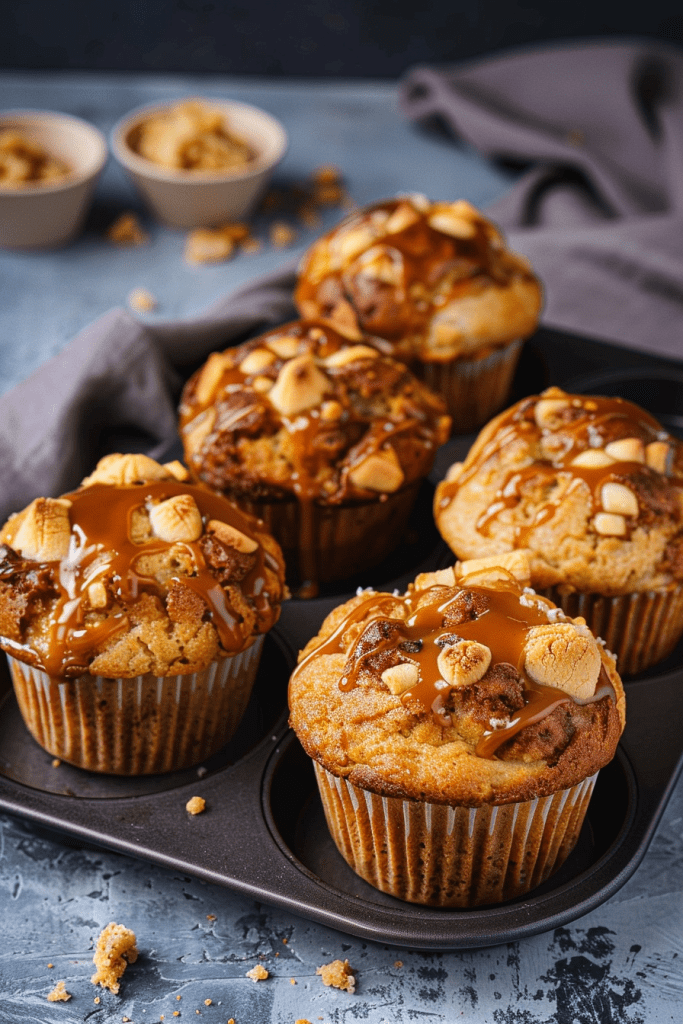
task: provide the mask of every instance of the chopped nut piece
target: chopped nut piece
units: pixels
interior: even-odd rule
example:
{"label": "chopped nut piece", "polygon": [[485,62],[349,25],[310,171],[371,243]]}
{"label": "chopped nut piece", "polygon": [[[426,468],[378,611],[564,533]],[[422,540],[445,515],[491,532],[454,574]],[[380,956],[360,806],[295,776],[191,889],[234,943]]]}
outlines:
{"label": "chopped nut piece", "polygon": [[271,243],[278,248],[285,248],[293,244],[297,237],[297,232],[295,228],[283,221],[276,221],[271,225],[269,235]]}
{"label": "chopped nut piece", "polygon": [[239,365],[239,371],[245,375],[259,374],[267,367],[273,363],[275,359],[275,354],[271,351],[265,348],[258,348],[249,353],[242,361]]}
{"label": "chopped nut piece", "polygon": [[393,493],[401,487],[404,479],[404,474],[397,456],[393,448],[389,447],[378,452],[371,454],[349,472],[349,477],[353,484],[357,487],[381,493]]}
{"label": "chopped nut piece", "polygon": [[192,542],[198,540],[203,531],[203,526],[201,514],[193,497],[188,494],[178,494],[152,507],[149,512],[150,524],[155,535],[163,541],[172,542]]}
{"label": "chopped nut piece", "polygon": [[59,980],[54,987],[47,995],[47,1001],[53,1002],[60,1001],[68,1001],[72,996],[66,990],[64,980]]}
{"label": "chopped nut piece", "polygon": [[186,802],[186,811],[192,815],[196,815],[205,811],[206,805],[204,798],[197,796],[193,796]]}
{"label": "chopped nut piece", "polygon": [[416,577],[415,584],[416,589],[423,590],[436,586],[454,586],[456,582],[456,577],[454,567],[450,567],[445,569],[420,574]]}
{"label": "chopped nut piece", "polygon": [[[57,768],[62,764],[61,759],[57,758],[53,758],[51,764],[53,768]],[[48,964],[48,968],[54,965]]]}
{"label": "chopped nut piece", "polygon": [[418,213],[412,205],[407,202],[403,202],[391,214],[384,227],[385,234],[393,234],[404,230],[419,222],[420,218]]}
{"label": "chopped nut piece", "polygon": [[259,376],[254,378],[251,385],[254,390],[260,394],[264,394],[271,390],[274,382],[270,378],[263,376]]}
{"label": "chopped nut piece", "polygon": [[125,485],[163,479],[167,478],[168,470],[146,455],[140,454],[111,454],[102,458],[91,475],[83,480],[81,486],[86,487],[99,483],[106,484]]}
{"label": "chopped nut piece", "polygon": [[659,473],[666,474],[670,472],[671,455],[672,449],[668,442],[662,441],[656,441],[648,444],[645,450],[645,461],[649,467]]}
{"label": "chopped nut piece", "polygon": [[603,512],[596,514],[593,520],[594,527],[597,533],[606,536],[623,536],[627,533],[626,521],[622,515],[610,513]]}
{"label": "chopped nut piece", "polygon": [[89,585],[87,589],[89,604],[94,609],[102,609],[106,607],[108,603],[108,594],[105,586],[102,581],[96,581]]}
{"label": "chopped nut piece", "polygon": [[371,246],[374,241],[375,237],[368,225],[362,225],[345,231],[332,239],[331,244],[343,265],[349,263],[362,252]]}
{"label": "chopped nut piece", "polygon": [[536,403],[534,411],[534,417],[538,426],[542,429],[550,426],[561,412],[569,406],[569,401],[565,399],[542,398]]}
{"label": "chopped nut piece", "polygon": [[[530,580],[530,565],[528,549],[518,549],[510,552],[457,562],[455,568],[455,575],[460,578],[489,569],[501,568],[513,575],[522,585],[528,585]],[[493,576],[492,581],[499,577]]]}
{"label": "chopped nut piece", "polygon": [[282,415],[295,415],[320,403],[330,386],[326,378],[318,369],[312,356],[307,353],[290,360],[284,364],[272,389],[269,394],[269,400]]}
{"label": "chopped nut piece", "polygon": [[417,665],[409,662],[396,665],[388,668],[382,672],[381,677],[383,681],[388,687],[392,694],[397,696],[416,685],[419,678],[419,671]]}
{"label": "chopped nut piece", "polygon": [[321,976],[324,985],[333,987],[353,993],[355,989],[355,979],[348,960],[341,960],[337,959],[328,964],[323,965],[317,968],[316,973]]}
{"label": "chopped nut piece", "polygon": [[478,209],[466,200],[460,199],[450,203],[450,208],[454,215],[458,217],[466,220],[470,219],[476,221],[480,220],[480,215]]}
{"label": "chopped nut piece", "polygon": [[359,360],[371,358],[374,359],[378,358],[379,354],[378,350],[366,345],[353,345],[353,346],[341,348],[328,357],[325,361],[328,367],[338,368]]}
{"label": "chopped nut piece", "polygon": [[194,230],[188,234],[185,246],[185,258],[187,262],[197,264],[223,262],[232,256],[235,250],[235,241],[219,230],[200,228]]}
{"label": "chopped nut piece", "polygon": [[601,503],[605,512],[618,514],[626,516],[638,516],[639,508],[637,497],[631,489],[620,483],[611,481],[604,484],[601,489]]}
{"label": "chopped nut piece", "polygon": [[146,289],[140,287],[132,290],[128,296],[128,305],[133,309],[140,312],[147,312],[156,308],[158,303],[153,294]]}
{"label": "chopped nut piece", "polygon": [[578,627],[571,623],[555,623],[530,628],[525,647],[525,671],[538,683],[556,687],[580,699],[590,698],[595,691],[602,663],[598,644],[586,627]]}
{"label": "chopped nut piece", "polygon": [[430,215],[428,219],[430,226],[436,230],[454,237],[466,240],[472,238],[476,235],[476,226],[472,221],[456,215],[449,210],[444,210]]}
{"label": "chopped nut piece", "polygon": [[203,443],[213,429],[216,417],[216,409],[212,407],[207,409],[196,417],[184,428],[185,435],[185,445],[190,454],[193,455],[200,449]]}
{"label": "chopped nut piece", "polygon": [[44,562],[60,560],[66,556],[69,548],[71,529],[68,504],[52,498],[37,498],[29,506],[13,539],[12,546],[26,558]]}
{"label": "chopped nut piece", "polygon": [[250,970],[246,973],[246,977],[248,977],[255,982],[269,978],[269,973],[261,964],[257,964]]}
{"label": "chopped nut piece", "polygon": [[343,408],[340,402],[336,400],[331,400],[323,403],[320,412],[321,419],[328,421],[339,419],[343,412]]}
{"label": "chopped nut piece", "polygon": [[645,460],[645,451],[643,443],[639,438],[623,438],[610,442],[605,445],[605,452],[610,456],[618,461],[633,462],[643,463]]}
{"label": "chopped nut piece", "polygon": [[572,460],[571,465],[581,468],[602,468],[614,464],[614,460],[604,449],[587,449],[581,452]]}
{"label": "chopped nut piece", "polygon": [[174,460],[163,464],[163,468],[167,470],[175,479],[181,482],[189,480],[190,476],[189,472],[183,464],[178,460]]}
{"label": "chopped nut piece", "polygon": [[266,343],[268,348],[277,355],[280,359],[290,359],[296,356],[299,350],[300,339],[294,336],[284,336],[279,338],[269,339]]}
{"label": "chopped nut piece", "polygon": [[491,651],[487,646],[472,640],[460,640],[454,644],[444,647],[437,658],[437,665],[442,676],[449,684],[456,686],[466,686],[478,681],[486,674],[491,662]]}
{"label": "chopped nut piece", "polygon": [[106,233],[108,240],[120,246],[138,246],[146,243],[149,238],[148,234],[143,230],[138,218],[135,213],[128,211],[123,213],[111,224]]}
{"label": "chopped nut piece", "polygon": [[198,403],[202,405],[208,404],[213,398],[218,390],[226,368],[226,357],[221,353],[213,352],[209,356],[197,380],[195,387],[195,396]]}
{"label": "chopped nut piece", "polygon": [[238,551],[245,554],[250,554],[258,548],[258,542],[248,536],[230,525],[218,520],[210,520],[207,525],[207,533],[214,533],[219,540]]}
{"label": "chopped nut piece", "polygon": [[103,930],[98,938],[93,961],[97,969],[90,979],[92,983],[108,989],[114,994],[118,993],[120,986],[119,981],[129,963],[133,963],[137,960],[138,954],[135,933],[121,925],[111,922]]}

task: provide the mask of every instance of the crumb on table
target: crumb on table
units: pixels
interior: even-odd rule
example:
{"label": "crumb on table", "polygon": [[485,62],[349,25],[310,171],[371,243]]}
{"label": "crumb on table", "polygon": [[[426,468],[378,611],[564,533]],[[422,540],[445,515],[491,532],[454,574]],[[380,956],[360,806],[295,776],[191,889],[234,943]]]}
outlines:
{"label": "crumb on table", "polygon": [[324,985],[333,987],[353,993],[355,990],[355,978],[348,960],[341,960],[337,959],[328,964],[322,965],[316,969],[316,974],[321,976]]}
{"label": "crumb on table", "polygon": [[206,807],[206,801],[201,796],[193,796],[186,802],[186,811],[192,815],[196,815],[205,811]]}
{"label": "crumb on table", "polygon": [[64,980],[59,980],[51,991],[47,994],[47,1000],[51,1002],[64,1001],[71,999],[71,994],[66,991]]}
{"label": "crumb on table", "polygon": [[93,961],[97,969],[91,978],[91,982],[107,988],[115,994],[119,992],[119,981],[128,964],[136,961],[138,956],[135,933],[121,925],[111,921],[103,930],[98,938]]}
{"label": "crumb on table", "polygon": [[158,303],[154,295],[145,288],[139,287],[134,289],[129,293],[128,300],[128,304],[132,309],[142,312],[148,312],[155,309]]}
{"label": "crumb on table", "polygon": [[290,246],[296,240],[297,234],[296,230],[284,221],[275,221],[270,228],[270,240],[273,246],[277,248],[284,248]]}
{"label": "crumb on table", "polygon": [[269,972],[261,964],[257,964],[250,970],[245,975],[255,982],[269,978]]}
{"label": "crumb on table", "polygon": [[142,228],[136,215],[132,212],[124,212],[111,224],[106,233],[108,239],[118,245],[124,246],[126,245],[135,246],[145,244],[148,240],[148,236]]}

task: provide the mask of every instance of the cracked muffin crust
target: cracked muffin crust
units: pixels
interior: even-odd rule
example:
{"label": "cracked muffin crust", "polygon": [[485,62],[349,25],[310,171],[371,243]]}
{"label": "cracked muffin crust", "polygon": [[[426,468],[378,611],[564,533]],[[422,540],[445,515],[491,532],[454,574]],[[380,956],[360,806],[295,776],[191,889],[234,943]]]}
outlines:
{"label": "cracked muffin crust", "polygon": [[341,854],[359,875],[381,890],[408,901],[438,906],[478,906],[520,896],[553,874],[576,845],[598,771],[613,757],[624,723],[624,691],[612,656],[579,619],[573,620],[528,587],[528,561],[517,556],[472,560],[419,576],[403,595],[363,591],[330,614],[303,652],[290,681],[290,721],[314,767],[328,827]]}
{"label": "cracked muffin crust", "polygon": [[[434,510],[438,529],[459,558],[493,555],[516,550],[529,554],[532,586],[551,592],[568,612],[584,614],[592,627],[619,656],[621,671],[635,671],[669,652],[683,629],[683,609],[680,598],[683,575],[683,445],[644,410],[622,399],[568,394],[556,387],[516,403],[484,428],[462,464],[455,464],[435,492]],[[576,602],[569,606],[564,599],[583,594],[596,594],[611,602],[612,613],[596,621]],[[656,656],[632,656],[623,643],[653,632],[663,639]],[[642,595],[640,612],[626,624],[626,603],[633,605],[634,595]],[[655,606],[647,595],[658,595],[657,621],[648,619]]]}
{"label": "cracked muffin crust", "polygon": [[[321,542],[320,516],[345,507],[374,506],[385,520],[392,507],[411,508],[414,489],[429,472],[438,446],[447,439],[450,423],[443,404],[401,364],[362,340],[349,340],[344,331],[318,321],[294,321],[224,352],[214,354],[186,385],[180,408],[180,427],[188,465],[195,478],[212,489],[229,495],[264,518],[294,564],[299,563],[301,580],[318,579],[337,560],[348,575],[348,558],[335,555],[344,545],[344,538],[336,534],[326,553],[315,553]],[[299,522],[281,522],[275,510],[289,504]]]}
{"label": "cracked muffin crust", "polygon": [[409,195],[377,203],[355,213],[314,243],[302,259],[294,301],[304,317],[323,317],[349,330],[382,338],[393,355],[408,364],[428,385],[445,397],[455,430],[465,431],[481,424],[504,403],[524,339],[536,329],[541,307],[541,287],[526,259],[508,249],[497,227],[465,200],[432,203],[421,195]]}
{"label": "cracked muffin crust", "polygon": [[128,775],[177,770],[211,755],[230,739],[245,710],[256,675],[264,634],[276,622],[285,592],[283,559],[277,543],[263,530],[263,525],[225,499],[186,482],[187,472],[178,462],[162,465],[143,455],[113,455],[105,457],[78,490],[56,499],[40,497],[7,522],[0,533],[0,645],[7,653],[20,712],[32,736],[51,754],[85,769]]}

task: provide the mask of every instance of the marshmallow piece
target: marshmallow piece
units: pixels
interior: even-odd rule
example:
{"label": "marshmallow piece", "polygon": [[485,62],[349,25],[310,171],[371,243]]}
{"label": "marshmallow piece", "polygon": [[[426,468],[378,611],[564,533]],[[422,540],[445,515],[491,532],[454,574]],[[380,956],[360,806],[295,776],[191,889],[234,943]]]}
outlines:
{"label": "marshmallow piece", "polygon": [[247,376],[260,373],[275,361],[276,356],[274,352],[264,348],[257,348],[249,353],[240,363],[239,368],[240,372]]}
{"label": "marshmallow piece", "polygon": [[229,524],[216,520],[210,520],[207,525],[207,532],[214,533],[221,542],[233,548],[241,553],[249,554],[255,551],[259,547],[258,542],[248,536]]}
{"label": "marshmallow piece", "polygon": [[491,651],[487,646],[472,640],[459,640],[454,644],[444,647],[437,658],[437,666],[443,678],[450,684],[456,686],[467,686],[480,680],[487,672],[491,662]]}
{"label": "marshmallow piece", "polygon": [[26,558],[41,562],[59,561],[68,554],[71,530],[69,515],[70,502],[61,499],[37,498],[28,507],[11,544],[13,548]]}
{"label": "marshmallow piece", "polygon": [[379,354],[377,350],[366,345],[354,345],[339,349],[326,358],[325,363],[328,367],[338,368],[362,359],[374,359],[378,358]]}
{"label": "marshmallow piece", "polygon": [[404,474],[397,456],[393,448],[389,447],[376,453],[371,454],[349,472],[349,477],[354,486],[380,493],[393,493],[400,488],[404,480]]}
{"label": "marshmallow piece", "polygon": [[188,470],[182,464],[179,460],[175,460],[163,464],[163,468],[178,481],[183,482],[187,481],[190,475]]}
{"label": "marshmallow piece", "polygon": [[200,372],[196,383],[194,396],[197,403],[201,405],[207,405],[214,397],[218,390],[227,365],[226,357],[222,353],[212,352]]}
{"label": "marshmallow piece", "polygon": [[149,513],[150,523],[155,536],[164,541],[171,542],[192,542],[198,540],[204,530],[201,515],[193,497],[188,494],[178,494],[152,507]]}
{"label": "marshmallow piece", "polygon": [[607,513],[613,513],[626,516],[638,516],[639,508],[637,497],[631,489],[620,483],[611,481],[604,484],[601,489],[601,502],[603,510]]}
{"label": "marshmallow piece", "polygon": [[648,466],[657,472],[668,475],[671,467],[671,447],[666,441],[656,441],[648,444],[645,450],[645,460]]}
{"label": "marshmallow piece", "polygon": [[604,449],[607,454],[618,461],[643,463],[645,460],[645,450],[642,440],[632,437],[619,439],[608,443]]}
{"label": "marshmallow piece", "polygon": [[157,462],[144,454],[112,454],[102,458],[91,475],[83,480],[81,486],[86,487],[99,483],[118,485],[127,485],[163,479],[169,479],[173,474]]}
{"label": "marshmallow piece", "polygon": [[570,405],[569,400],[564,398],[541,398],[536,404],[534,410],[534,417],[537,424],[541,429],[549,428],[560,413]]}
{"label": "marshmallow piece", "polygon": [[614,464],[615,460],[603,449],[586,449],[572,459],[571,465],[580,468],[586,468],[590,469],[601,468]]}
{"label": "marshmallow piece", "polygon": [[459,216],[450,209],[433,212],[428,218],[428,222],[433,229],[456,238],[465,240],[473,238],[476,234],[476,226],[471,219]]}
{"label": "marshmallow piece", "polygon": [[294,336],[285,336],[279,338],[269,339],[266,343],[268,348],[277,356],[282,359],[291,359],[295,357],[299,351],[300,339]]}
{"label": "marshmallow piece", "polygon": [[417,665],[410,662],[406,662],[389,668],[383,671],[381,675],[382,680],[388,687],[391,693],[397,696],[416,685],[419,678],[419,671]]}
{"label": "marshmallow piece", "polygon": [[326,391],[330,390],[330,385],[326,377],[317,367],[311,354],[307,353],[290,360],[284,364],[268,396],[271,403],[282,415],[291,416],[320,404]]}
{"label": "marshmallow piece", "polygon": [[601,658],[598,643],[586,627],[579,627],[571,623],[555,623],[532,627],[527,634],[525,649],[525,671],[535,681],[541,684],[555,687],[581,700],[590,698],[595,692],[601,666]]}
{"label": "marshmallow piece", "polygon": [[624,536],[627,531],[626,521],[623,515],[612,513],[601,512],[595,515],[593,522],[594,527],[597,533],[603,536]]}

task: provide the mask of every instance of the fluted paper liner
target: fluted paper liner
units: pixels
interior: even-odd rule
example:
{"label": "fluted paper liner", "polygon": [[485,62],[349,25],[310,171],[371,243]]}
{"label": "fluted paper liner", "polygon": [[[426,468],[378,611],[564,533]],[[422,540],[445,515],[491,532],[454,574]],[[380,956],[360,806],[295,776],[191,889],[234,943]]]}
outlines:
{"label": "fluted paper liner", "polygon": [[441,396],[447,403],[447,409],[452,418],[452,433],[472,432],[484,424],[506,404],[517,365],[522,350],[523,340],[516,340],[483,356],[464,356],[448,361],[416,361],[410,363],[410,369],[433,391]]}
{"label": "fluted paper liner", "polygon": [[316,775],[328,827],[341,854],[357,874],[381,891],[410,902],[441,907],[469,907],[496,903],[523,895],[540,884],[559,868],[576,844],[598,773],[573,787],[532,801],[474,808],[449,806],[376,795],[330,773],[315,762]]}
{"label": "fluted paper liner", "polygon": [[683,634],[683,585],[664,591],[650,591],[610,597],[594,593],[573,591],[560,585],[536,591],[551,600],[573,618],[581,615],[594,634],[604,640],[606,647],[617,657],[617,667],[621,676],[635,674],[664,659],[671,653]]}
{"label": "fluted paper liner", "polygon": [[149,674],[128,678],[107,678],[86,674],[72,680],[56,679],[8,655],[16,697],[25,724],[36,741],[51,754],[82,769],[120,775],[138,775],[166,772],[188,767],[215,753],[230,739],[244,714],[257,672],[264,636],[258,636],[246,651],[216,660],[205,670],[189,674],[159,677]]}

